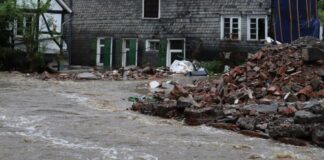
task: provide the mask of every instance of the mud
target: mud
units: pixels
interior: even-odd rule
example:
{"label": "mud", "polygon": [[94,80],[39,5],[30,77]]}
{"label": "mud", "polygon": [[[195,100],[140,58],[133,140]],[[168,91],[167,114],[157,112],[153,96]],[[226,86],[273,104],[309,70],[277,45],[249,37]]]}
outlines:
{"label": "mud", "polygon": [[292,159],[319,160],[324,159],[324,150],[316,147],[301,147],[286,145],[269,140],[248,137],[235,133],[203,126],[192,127],[184,126],[181,122],[142,115],[127,110],[132,104],[126,100],[130,96],[138,96],[137,90],[144,91],[136,86],[143,86],[144,81],[120,82],[97,81],[75,82],[42,81],[25,77],[19,74],[0,73],[0,160],[42,160],[46,159],[55,160],[108,160],[112,159],[133,160],[159,160],[181,159],[185,160],[194,159],[220,160],[225,159],[273,159]]}

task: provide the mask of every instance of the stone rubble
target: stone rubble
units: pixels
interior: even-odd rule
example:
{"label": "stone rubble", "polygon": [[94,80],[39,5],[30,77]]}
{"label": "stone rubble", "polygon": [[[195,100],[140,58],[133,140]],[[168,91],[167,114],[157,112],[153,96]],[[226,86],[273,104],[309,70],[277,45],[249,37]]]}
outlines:
{"label": "stone rubble", "polygon": [[122,68],[118,70],[106,71],[77,71],[63,72],[52,74],[51,74],[46,71],[39,75],[39,79],[46,80],[57,80],[61,81],[70,80],[113,80],[117,81],[126,80],[139,80],[158,79],[165,78],[170,74],[168,70],[164,68],[159,68],[155,69],[150,67],[140,68],[133,66],[125,68]]}
{"label": "stone rubble", "polygon": [[252,56],[245,64],[234,68],[228,72],[222,75],[221,79],[197,81],[192,85],[186,85],[174,84],[173,91],[163,93],[159,92],[154,94],[154,100],[140,100],[132,105],[132,110],[144,114],[166,118],[184,119],[185,124],[190,125],[200,125],[204,124],[213,127],[232,130],[248,136],[263,138],[272,138],[285,143],[302,146],[313,144],[324,147],[324,91],[323,74],[324,70],[322,61],[307,62],[303,61],[302,54],[302,50],[305,46],[302,40],[291,45],[286,44],[280,45],[270,45],[263,48]]}

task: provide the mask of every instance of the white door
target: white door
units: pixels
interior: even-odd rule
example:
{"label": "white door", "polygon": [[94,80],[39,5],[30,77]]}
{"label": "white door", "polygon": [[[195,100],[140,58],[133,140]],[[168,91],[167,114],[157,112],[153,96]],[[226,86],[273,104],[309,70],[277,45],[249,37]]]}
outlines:
{"label": "white door", "polygon": [[186,59],[185,44],[185,39],[181,38],[182,39],[168,39],[167,52],[167,66],[169,66],[176,60],[184,60]]}

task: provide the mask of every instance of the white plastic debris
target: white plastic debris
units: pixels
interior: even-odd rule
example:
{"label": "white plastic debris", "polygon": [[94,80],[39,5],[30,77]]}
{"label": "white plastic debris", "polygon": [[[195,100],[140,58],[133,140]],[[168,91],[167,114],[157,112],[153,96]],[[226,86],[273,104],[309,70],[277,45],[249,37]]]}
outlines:
{"label": "white plastic debris", "polygon": [[184,61],[181,61],[175,60],[170,67],[170,71],[176,73],[183,73],[183,74],[194,71],[194,67],[192,63],[188,61],[182,60]]}
{"label": "white plastic debris", "polygon": [[277,41],[276,41],[270,37],[267,37],[266,40],[267,43],[270,44],[271,44],[275,42],[275,44],[280,44],[278,45],[283,44],[281,42]]}
{"label": "white plastic debris", "polygon": [[157,88],[161,86],[161,83],[157,81],[152,81],[152,83],[151,81],[149,85],[151,89],[153,89]]}

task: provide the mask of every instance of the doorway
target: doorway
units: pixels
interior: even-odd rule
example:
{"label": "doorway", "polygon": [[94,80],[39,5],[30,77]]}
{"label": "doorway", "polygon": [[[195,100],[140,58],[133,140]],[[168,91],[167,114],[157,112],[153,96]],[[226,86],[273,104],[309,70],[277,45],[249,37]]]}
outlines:
{"label": "doorway", "polygon": [[167,52],[167,66],[169,66],[176,60],[184,60],[186,59],[185,44],[185,39],[183,38],[178,38],[176,39],[168,39]]}
{"label": "doorway", "polygon": [[136,39],[123,39],[122,50],[122,67],[130,66],[133,65],[137,66],[139,64],[137,64],[138,46],[138,40]]}

